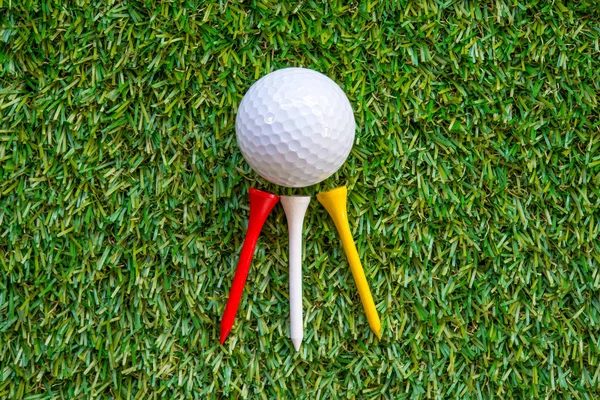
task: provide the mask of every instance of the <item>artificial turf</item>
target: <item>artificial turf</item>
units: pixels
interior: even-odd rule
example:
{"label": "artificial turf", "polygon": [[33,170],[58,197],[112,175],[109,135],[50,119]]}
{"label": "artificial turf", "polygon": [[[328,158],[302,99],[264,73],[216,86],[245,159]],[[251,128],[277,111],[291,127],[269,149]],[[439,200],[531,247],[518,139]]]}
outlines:
{"label": "artificial turf", "polygon": [[[0,1],[0,398],[343,398],[555,398],[592,399],[600,394],[600,125],[598,103],[600,84],[600,14],[598,2],[492,1],[307,2],[234,1]],[[249,169],[236,146],[234,127],[236,107],[251,84],[266,73],[285,66],[303,66],[325,73],[341,85],[353,105],[358,126],[355,147],[341,171],[318,186],[293,191],[268,184]],[[224,346],[218,345],[219,323],[243,239],[248,210],[247,188],[254,187],[280,194],[313,194],[345,183],[349,188],[349,219],[383,324],[381,342],[370,331],[333,224],[314,197],[305,222],[304,294],[305,340],[298,354],[288,337],[287,232],[283,210],[277,206],[263,229],[235,326]]]}

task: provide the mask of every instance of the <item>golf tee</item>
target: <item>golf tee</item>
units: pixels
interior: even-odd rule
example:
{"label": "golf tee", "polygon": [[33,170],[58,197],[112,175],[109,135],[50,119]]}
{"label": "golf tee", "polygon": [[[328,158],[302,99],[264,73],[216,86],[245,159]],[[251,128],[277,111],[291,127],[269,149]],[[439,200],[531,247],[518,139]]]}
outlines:
{"label": "golf tee", "polygon": [[310,201],[310,196],[281,196],[280,199],[285,212],[288,225],[289,245],[289,289],[290,311],[290,336],[296,351],[299,351],[300,345],[303,339],[303,322],[302,299],[302,237],[303,223],[306,211]]}
{"label": "golf tee", "polygon": [[233,325],[235,317],[237,312],[256,246],[260,233],[268,215],[279,199],[276,195],[251,188],[249,189],[250,211],[247,232],[241,252],[229,295],[222,318],[220,326],[220,343],[223,344]]}
{"label": "golf tee", "polygon": [[329,191],[317,194],[317,198],[327,211],[333,220],[342,242],[361,301],[367,317],[368,322],[372,330],[379,339],[381,334],[381,324],[372,296],[349,226],[347,215],[347,188],[344,186]]}

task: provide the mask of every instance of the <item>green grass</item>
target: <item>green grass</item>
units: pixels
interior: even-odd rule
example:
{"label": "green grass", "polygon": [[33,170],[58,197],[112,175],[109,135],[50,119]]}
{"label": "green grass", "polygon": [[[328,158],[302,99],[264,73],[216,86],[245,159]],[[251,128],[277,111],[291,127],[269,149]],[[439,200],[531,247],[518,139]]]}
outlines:
{"label": "green grass", "polygon": [[[291,398],[519,398],[591,399],[600,396],[600,13],[597,2],[493,1],[486,5],[464,1],[336,2],[332,4],[310,1],[289,5],[265,1],[67,1],[0,0],[0,398]],[[352,102],[359,128],[352,154],[339,173],[319,185],[296,191],[268,184],[249,169],[236,146],[234,128],[235,110],[247,88],[260,76],[284,66],[303,66],[326,73],[342,86]],[[218,345],[218,328],[240,249],[248,213],[247,188],[255,187],[281,194],[312,194],[345,183],[350,188],[349,213],[355,237],[384,327],[381,342],[370,331],[333,224],[315,199],[306,219],[304,291],[305,341],[298,355],[288,337],[287,232],[283,210],[277,206],[263,229],[235,326],[224,346]]]}

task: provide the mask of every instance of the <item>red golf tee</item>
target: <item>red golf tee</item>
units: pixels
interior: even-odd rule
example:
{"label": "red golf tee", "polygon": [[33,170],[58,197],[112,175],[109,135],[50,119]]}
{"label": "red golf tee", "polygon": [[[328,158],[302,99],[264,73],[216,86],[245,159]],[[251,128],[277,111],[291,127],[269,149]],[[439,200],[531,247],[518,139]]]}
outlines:
{"label": "red golf tee", "polygon": [[232,327],[238,308],[253,256],[257,241],[265,221],[273,207],[278,203],[279,197],[270,193],[251,188],[249,189],[250,209],[248,227],[231,288],[220,325],[220,343],[223,344]]}

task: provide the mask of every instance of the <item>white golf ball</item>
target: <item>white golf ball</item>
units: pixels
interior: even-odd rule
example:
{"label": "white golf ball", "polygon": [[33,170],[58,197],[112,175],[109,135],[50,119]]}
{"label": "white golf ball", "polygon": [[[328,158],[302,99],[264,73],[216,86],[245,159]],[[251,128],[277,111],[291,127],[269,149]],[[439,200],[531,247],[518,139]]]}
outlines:
{"label": "white golf ball", "polygon": [[236,132],[238,145],[245,159],[255,172],[272,183],[289,187],[302,187],[315,184],[329,177],[341,167],[350,153],[355,138],[355,120],[349,100],[337,84],[325,75],[312,70],[300,68],[285,68],[273,72],[259,79],[245,94],[239,107],[236,119]]}

